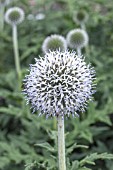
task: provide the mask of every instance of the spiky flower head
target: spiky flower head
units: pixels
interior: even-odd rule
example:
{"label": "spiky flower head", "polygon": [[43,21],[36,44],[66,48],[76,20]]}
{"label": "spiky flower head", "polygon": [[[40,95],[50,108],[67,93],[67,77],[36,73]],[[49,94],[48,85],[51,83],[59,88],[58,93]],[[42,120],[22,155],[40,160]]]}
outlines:
{"label": "spiky flower head", "polygon": [[40,115],[44,114],[46,117],[51,116],[60,116],[65,117],[63,116],[77,115],[78,110],[79,111],[84,111],[87,105],[88,101],[92,99],[92,94],[94,93],[95,89],[94,79],[95,74],[94,70],[90,66],[85,63],[84,58],[80,57],[77,56],[75,52],[71,52],[67,51],[63,52],[57,51],[52,51],[54,52],[46,53],[44,57],[39,59],[35,59],[36,63],[31,65],[30,66],[30,73],[25,77],[24,82],[24,89],[23,91],[26,97],[27,103],[31,103],[32,109],[33,107],[33,112],[37,111],[38,109]]}
{"label": "spiky flower head", "polygon": [[78,48],[82,48],[87,45],[89,40],[88,35],[86,31],[81,29],[76,29],[69,31],[69,33],[67,35],[67,39],[66,37],[67,41],[67,43],[70,48],[75,48],[73,49]]}
{"label": "spiky flower head", "polygon": [[78,11],[73,14],[73,18],[74,22],[79,24],[87,22],[88,18],[88,15],[86,11],[85,10],[81,10],[79,11]]}
{"label": "spiky flower head", "polygon": [[15,25],[20,24],[24,19],[24,12],[21,8],[17,7],[13,7],[7,10],[5,15],[5,19],[8,24]]}
{"label": "spiky flower head", "polygon": [[67,44],[65,38],[63,36],[54,34],[55,35],[48,36],[44,41],[42,45],[42,51],[45,53],[51,51],[60,50],[61,51],[65,51],[67,48]]}

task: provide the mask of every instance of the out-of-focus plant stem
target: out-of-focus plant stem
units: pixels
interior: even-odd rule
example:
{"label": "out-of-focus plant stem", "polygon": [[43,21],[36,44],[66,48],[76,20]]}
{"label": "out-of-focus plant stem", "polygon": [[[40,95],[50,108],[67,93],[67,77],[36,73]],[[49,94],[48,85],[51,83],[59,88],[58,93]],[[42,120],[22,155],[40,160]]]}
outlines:
{"label": "out-of-focus plant stem", "polygon": [[18,43],[17,30],[17,26],[15,25],[12,26],[13,36],[13,47],[14,51],[15,65],[18,78],[19,90],[21,87],[21,72],[20,63],[19,56]]}
{"label": "out-of-focus plant stem", "polygon": [[81,48],[77,48],[77,55],[80,56],[81,56]]}

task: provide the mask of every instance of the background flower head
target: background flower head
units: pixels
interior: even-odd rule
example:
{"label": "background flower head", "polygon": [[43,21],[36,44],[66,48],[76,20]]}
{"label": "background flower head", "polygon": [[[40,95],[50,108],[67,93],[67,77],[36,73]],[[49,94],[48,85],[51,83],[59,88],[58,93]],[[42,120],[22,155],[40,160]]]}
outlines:
{"label": "background flower head", "polygon": [[37,15],[36,13],[35,19],[37,20],[41,20],[45,19],[45,14],[43,13],[38,13]]}
{"label": "background flower head", "polygon": [[45,53],[51,51],[60,50],[61,51],[65,51],[67,48],[67,44],[65,38],[63,36],[54,34],[55,35],[48,36],[44,41],[42,47],[43,52]]}
{"label": "background flower head", "polygon": [[30,20],[35,20],[35,16],[31,13],[32,14],[28,14],[27,19]]}
{"label": "background flower head", "polygon": [[66,52],[54,51],[52,52],[48,53],[43,57],[44,58],[36,59],[36,63],[31,65],[30,67],[30,71],[29,75],[26,76],[24,80],[24,86],[25,86],[24,90],[23,90],[26,97],[27,103],[31,103],[31,105],[34,111],[39,111],[40,113],[39,115],[43,114],[47,116],[59,116],[57,115],[65,116],[65,115],[69,116],[70,114],[75,115],[76,115],[78,111],[84,111],[87,105],[88,101],[92,99],[92,94],[95,92],[94,75],[95,70],[85,63],[84,58],[80,57],[78,57],[74,52],[64,51]]}
{"label": "background flower head", "polygon": [[15,25],[20,24],[24,19],[24,13],[23,9],[22,9],[18,7],[13,7],[7,10],[5,15],[5,19],[8,24]]}
{"label": "background flower head", "polygon": [[78,48],[82,48],[87,45],[89,40],[88,35],[86,31],[81,29],[75,29],[70,31],[69,31],[67,35],[67,39],[66,37],[67,41],[67,43],[70,48],[75,48],[73,49]]}
{"label": "background flower head", "polygon": [[88,18],[88,15],[86,11],[84,10],[80,10],[76,12],[74,12],[73,17],[74,22],[79,24],[87,22]]}

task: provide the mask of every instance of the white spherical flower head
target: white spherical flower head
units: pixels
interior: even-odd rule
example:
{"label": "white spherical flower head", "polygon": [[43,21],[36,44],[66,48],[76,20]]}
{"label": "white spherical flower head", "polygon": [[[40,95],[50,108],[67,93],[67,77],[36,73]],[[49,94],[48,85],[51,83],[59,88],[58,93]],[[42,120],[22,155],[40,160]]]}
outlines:
{"label": "white spherical flower head", "polygon": [[15,25],[20,24],[24,19],[24,12],[21,8],[17,7],[13,7],[7,10],[5,15],[5,19],[8,24]]}
{"label": "white spherical flower head", "polygon": [[95,86],[94,82],[95,72],[90,66],[85,63],[84,58],[80,57],[79,57],[73,52],[66,51],[64,52],[56,51],[52,51],[54,52],[46,53],[44,57],[39,59],[40,60],[36,59],[36,63],[31,65],[30,67],[30,71],[29,75],[26,76],[24,80],[24,89],[23,91],[26,96],[27,102],[27,103],[31,103],[32,109],[33,107],[33,112],[37,111],[37,110],[41,113],[38,115],[42,115],[43,114],[47,116],[45,117],[52,116],[60,116],[65,117],[63,116],[77,115],[78,110],[83,112],[87,105],[88,101],[92,99],[92,95],[95,91]]}
{"label": "white spherical flower head", "polygon": [[67,35],[67,39],[66,37],[67,41],[67,43],[70,48],[75,48],[73,49],[78,48],[82,48],[87,45],[89,40],[88,35],[86,31],[81,29],[73,29],[75,30],[71,30]]}
{"label": "white spherical flower head", "polygon": [[67,44],[65,38],[63,36],[54,34],[55,35],[48,36],[44,41],[42,45],[42,50],[44,53],[52,51],[60,50],[61,51],[65,51],[67,48]]}
{"label": "white spherical flower head", "polygon": [[28,20],[34,20],[35,18],[33,14],[29,14],[27,17]]}
{"label": "white spherical flower head", "polygon": [[45,14],[43,13],[38,13],[35,17],[36,20],[43,20],[45,18]]}
{"label": "white spherical flower head", "polygon": [[85,10],[82,10],[78,11],[73,14],[73,18],[74,22],[75,22],[79,24],[87,22],[88,18],[88,15],[86,11]]}

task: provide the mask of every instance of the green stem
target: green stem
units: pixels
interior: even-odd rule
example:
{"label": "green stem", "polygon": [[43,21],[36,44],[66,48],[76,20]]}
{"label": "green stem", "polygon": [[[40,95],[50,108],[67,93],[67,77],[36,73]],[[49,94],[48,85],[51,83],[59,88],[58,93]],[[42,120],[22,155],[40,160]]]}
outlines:
{"label": "green stem", "polygon": [[18,44],[17,31],[17,26],[15,25],[14,24],[12,28],[13,30],[13,44],[14,52],[15,62],[16,70],[18,78],[19,84],[19,89],[21,86],[21,73],[20,64],[19,57]]}
{"label": "green stem", "polygon": [[59,166],[59,170],[66,170],[65,155],[65,143],[64,128],[64,117],[63,119],[60,115],[58,118],[58,154]]}
{"label": "green stem", "polygon": [[[88,43],[86,47],[85,45],[85,50],[87,58],[89,58],[90,54],[89,45]],[[81,24],[81,29],[85,30],[86,32],[86,27],[84,23]]]}
{"label": "green stem", "polygon": [[4,27],[4,11],[5,7],[2,5],[0,5],[0,32],[2,32]]}
{"label": "green stem", "polygon": [[81,29],[86,30],[86,27],[84,23],[81,23]]}

